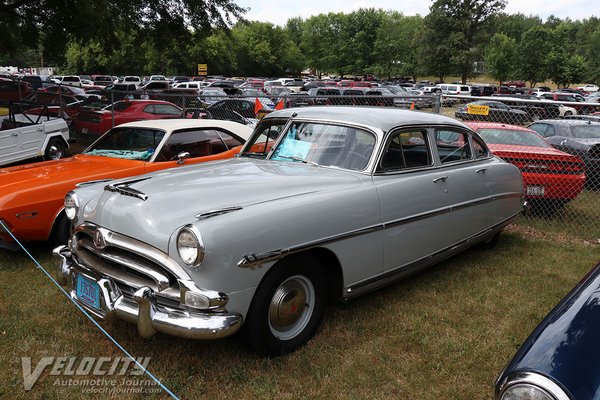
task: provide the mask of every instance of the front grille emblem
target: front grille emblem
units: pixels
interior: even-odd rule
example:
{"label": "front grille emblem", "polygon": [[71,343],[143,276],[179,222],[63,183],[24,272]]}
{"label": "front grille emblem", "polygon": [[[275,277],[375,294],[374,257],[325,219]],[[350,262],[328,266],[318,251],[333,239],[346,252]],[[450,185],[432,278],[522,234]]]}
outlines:
{"label": "front grille emblem", "polygon": [[95,231],[94,236],[94,244],[96,248],[101,249],[105,248],[106,246],[106,241],[104,236],[101,230],[99,229]]}

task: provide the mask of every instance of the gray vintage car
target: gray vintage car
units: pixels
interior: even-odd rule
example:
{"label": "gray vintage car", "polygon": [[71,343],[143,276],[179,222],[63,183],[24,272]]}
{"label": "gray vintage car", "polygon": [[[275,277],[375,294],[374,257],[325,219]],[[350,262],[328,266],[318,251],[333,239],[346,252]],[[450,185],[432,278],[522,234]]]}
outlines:
{"label": "gray vintage car", "polygon": [[251,346],[261,354],[276,355],[291,351],[306,343],[317,331],[328,296],[347,300],[403,278],[478,243],[491,240],[524,209],[520,170],[492,155],[481,138],[462,123],[443,116],[404,110],[361,107],[311,107],[276,111],[263,118],[238,158],[169,170],[111,182],[80,187],[65,197],[65,211],[75,227],[68,244],[54,250],[61,259],[57,274],[74,299],[99,318],[113,315],[137,324],[140,335],[147,337],[159,332],[195,339],[217,339],[242,329]]}

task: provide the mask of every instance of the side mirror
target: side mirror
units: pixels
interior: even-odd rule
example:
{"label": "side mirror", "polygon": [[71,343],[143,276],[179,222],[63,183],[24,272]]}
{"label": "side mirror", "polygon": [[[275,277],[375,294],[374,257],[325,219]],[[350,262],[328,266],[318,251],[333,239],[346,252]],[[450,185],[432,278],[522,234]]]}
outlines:
{"label": "side mirror", "polygon": [[186,159],[190,158],[190,153],[185,151],[181,152],[177,155],[178,159],[177,164],[183,164]]}

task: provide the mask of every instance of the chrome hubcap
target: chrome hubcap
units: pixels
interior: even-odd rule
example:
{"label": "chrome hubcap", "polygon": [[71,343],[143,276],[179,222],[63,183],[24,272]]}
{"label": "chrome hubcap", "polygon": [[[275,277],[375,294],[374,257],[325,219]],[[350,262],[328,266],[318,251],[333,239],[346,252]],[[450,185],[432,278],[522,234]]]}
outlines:
{"label": "chrome hubcap", "polygon": [[62,157],[62,153],[57,147],[53,146],[51,146],[49,152],[49,158],[55,160],[59,159]]}
{"label": "chrome hubcap", "polygon": [[288,340],[293,338],[302,332],[307,325],[309,321],[313,311],[315,303],[315,293],[313,284],[309,279],[301,275],[294,275],[285,280],[275,291],[270,303],[269,310],[269,326],[271,331],[274,336],[281,340]]}

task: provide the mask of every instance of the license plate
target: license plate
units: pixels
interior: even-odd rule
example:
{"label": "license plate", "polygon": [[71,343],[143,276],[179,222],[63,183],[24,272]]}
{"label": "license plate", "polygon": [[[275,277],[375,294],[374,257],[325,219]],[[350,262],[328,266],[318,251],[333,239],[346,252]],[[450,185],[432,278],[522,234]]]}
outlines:
{"label": "license plate", "polygon": [[77,278],[76,294],[78,299],[79,299],[88,305],[96,309],[100,310],[100,292],[99,285],[93,280],[89,279],[82,275],[78,275]]}
{"label": "license plate", "polygon": [[527,186],[526,190],[526,194],[529,196],[543,196],[545,192],[545,190],[544,186]]}
{"label": "license plate", "polygon": [[82,128],[81,130],[82,134],[87,134],[88,132],[88,128]]}

